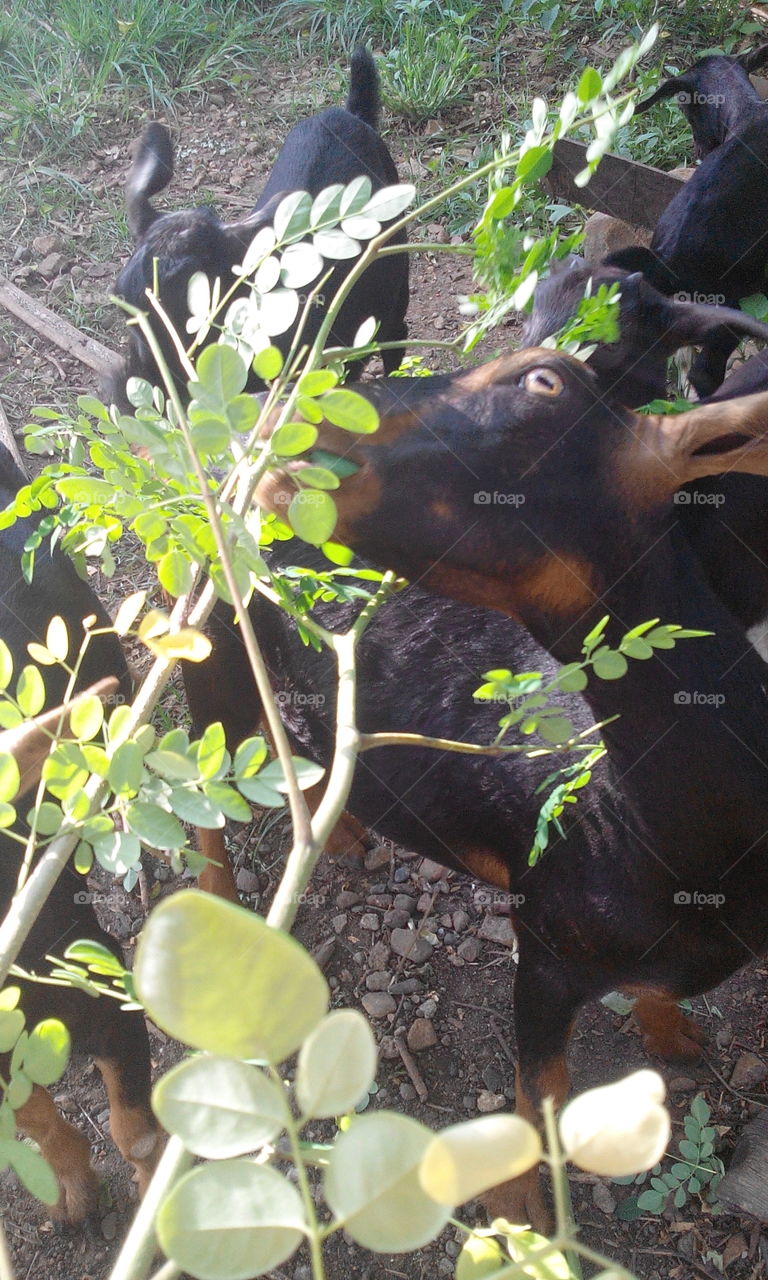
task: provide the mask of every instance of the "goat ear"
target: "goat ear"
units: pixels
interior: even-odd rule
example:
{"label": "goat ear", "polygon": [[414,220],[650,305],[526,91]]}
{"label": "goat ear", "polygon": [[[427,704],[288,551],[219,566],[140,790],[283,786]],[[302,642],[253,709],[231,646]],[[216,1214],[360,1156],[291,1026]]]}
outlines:
{"label": "goat ear", "polygon": [[264,205],[255,209],[242,220],[235,223],[223,224],[222,231],[227,242],[234,252],[244,252],[255,236],[263,227],[271,225],[278,206],[286,196],[287,192],[280,192],[275,195]]}
{"label": "goat ear", "polygon": [[728,401],[698,406],[680,415],[633,415],[632,430],[624,446],[617,451],[616,462],[619,481],[638,507],[658,505],[668,500],[679,487],[698,478],[735,471],[768,476],[768,391]]}
{"label": "goat ear", "polygon": [[578,270],[586,265],[584,258],[576,254],[568,254],[558,259],[553,259],[550,263],[550,277],[558,276],[574,270]]}
{"label": "goat ear", "polygon": [[677,340],[678,345],[697,344],[712,336],[718,329],[726,327],[741,336],[754,337],[768,343],[768,326],[742,311],[727,307],[670,300],[667,304],[670,320],[670,328],[668,332]]}
{"label": "goat ear", "polygon": [[672,77],[663,82],[653,94],[637,103],[635,107],[635,114],[643,113],[662,100],[682,94],[691,92],[691,84],[686,75]]}
{"label": "goat ear", "polygon": [[737,60],[748,74],[751,74],[765,66],[768,61],[768,42],[753,50],[738,56]]}

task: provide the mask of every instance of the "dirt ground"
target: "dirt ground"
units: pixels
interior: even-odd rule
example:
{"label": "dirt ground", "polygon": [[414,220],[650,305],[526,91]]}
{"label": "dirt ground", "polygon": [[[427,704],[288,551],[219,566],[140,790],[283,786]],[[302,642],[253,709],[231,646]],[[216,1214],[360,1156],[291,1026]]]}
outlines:
{"label": "dirt ground", "polygon": [[[324,944],[334,1004],[382,1010],[372,1021],[383,1047],[374,1106],[393,1106],[436,1127],[514,1102],[514,1055],[509,1006],[515,954],[506,919],[488,908],[480,885],[381,845],[361,865],[323,863],[313,885],[314,903],[302,908],[296,934],[311,950]],[[0,269],[15,283],[109,345],[119,346],[121,321],[107,300],[116,269],[127,254],[121,195],[130,141],[141,128],[104,119],[99,145],[61,165],[49,188],[10,165],[0,169],[0,184],[11,191],[0,244]],[[228,217],[251,207],[291,122],[330,101],[338,83],[331,72],[310,79],[305,63],[300,80],[292,68],[274,68],[241,96],[220,96],[200,111],[181,112],[173,122],[179,145],[178,172],[168,197],[172,208],[211,200]],[[768,1276],[768,1236],[758,1225],[730,1214],[713,1216],[697,1202],[625,1224],[614,1213],[631,1189],[578,1172],[571,1178],[576,1215],[588,1242],[647,1280],[726,1276],[746,1280]],[[92,1138],[95,1163],[105,1178],[103,1209],[85,1231],[61,1232],[6,1174],[0,1181],[0,1199],[19,1280],[103,1280],[135,1209],[134,1190],[108,1136],[108,1111],[96,1069],[76,1062],[55,1092],[65,1113]],[[665,1066],[677,1140],[693,1096],[703,1093],[712,1110],[721,1156],[727,1165],[744,1124],[766,1104],[768,1061],[764,997],[766,969],[758,963],[695,1005],[711,1039],[701,1064],[682,1073]],[[96,385],[92,373],[8,316],[0,315],[0,399],[15,430],[22,428],[34,404],[62,404]],[[583,1012],[572,1041],[571,1061],[577,1090],[613,1079],[647,1062],[632,1021],[601,1006]],[[472,284],[466,261],[424,255],[414,258],[410,334],[443,340],[461,327],[456,298]],[[335,1280],[350,1273],[361,1280],[418,1280],[452,1274],[459,1245],[452,1229],[418,1255],[370,1256],[342,1238],[328,1246],[328,1275]],[[287,821],[273,815],[231,835],[244,901],[263,911],[276,884],[287,837]],[[410,135],[398,121],[388,136],[402,176],[425,182],[447,136],[435,122]],[[394,911],[425,924],[435,943],[422,965],[401,962],[388,947]],[[140,899],[102,881],[108,925],[129,946],[143,922]],[[487,118],[487,100],[482,93],[449,127],[458,162],[469,164]],[[421,1103],[392,1040],[396,1027],[412,1028],[417,1019],[424,1047],[416,1056],[428,1097]],[[96,582],[110,606],[139,585],[142,568],[128,552],[112,582]],[[179,1057],[179,1047],[153,1031],[154,1061],[159,1074]],[[308,1259],[300,1252],[275,1275],[293,1280],[309,1280]],[[177,691],[170,694],[163,715],[173,721],[183,714]],[[391,1000],[372,1000],[384,981],[380,974],[392,975]],[[446,218],[423,235],[451,238]],[[447,366],[438,351],[426,361],[436,370]],[[512,328],[496,344],[515,341]],[[56,192],[70,194],[59,209]],[[176,887],[158,878],[158,890]]]}

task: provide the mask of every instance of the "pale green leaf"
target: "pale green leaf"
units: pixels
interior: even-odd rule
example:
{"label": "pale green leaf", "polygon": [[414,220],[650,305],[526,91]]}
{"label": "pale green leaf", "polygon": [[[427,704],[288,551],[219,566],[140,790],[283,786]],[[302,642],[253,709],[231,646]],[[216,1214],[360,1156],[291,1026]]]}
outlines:
{"label": "pale green leaf", "polygon": [[330,1012],[303,1043],[299,1056],[296,1083],[296,1096],[303,1115],[319,1118],[330,1117],[352,1110],[365,1093],[375,1076],[377,1056],[375,1039],[367,1020],[357,1010],[343,1009]]}
{"label": "pale green leaf", "polygon": [[273,1140],[285,1127],[290,1112],[283,1091],[256,1067],[227,1058],[203,1055],[182,1062],[161,1079],[153,1093],[153,1108],[166,1131],[181,1137],[186,1147],[197,1156],[218,1160],[246,1154]]}
{"label": "pale green leaf", "polygon": [[382,1110],[357,1117],[336,1141],[325,1176],[324,1186],[326,1199],[334,1214],[357,1243],[376,1252],[399,1253],[422,1248],[439,1234],[450,1216],[450,1207],[439,1205],[422,1190],[419,1180],[421,1161],[434,1136],[430,1130],[413,1119],[391,1112]]}
{"label": "pale green leaf", "polygon": [[329,986],[314,961],[293,938],[274,929],[249,911],[208,895],[189,890],[162,901],[150,915],[138,943],[134,974],[138,997],[161,1028],[184,1043],[229,1057],[280,1062],[295,1051],[326,1013]]}

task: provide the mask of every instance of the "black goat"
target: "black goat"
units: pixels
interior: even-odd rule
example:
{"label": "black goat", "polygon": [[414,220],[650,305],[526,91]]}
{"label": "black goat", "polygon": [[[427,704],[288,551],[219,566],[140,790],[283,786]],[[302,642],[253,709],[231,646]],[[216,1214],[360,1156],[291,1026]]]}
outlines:
{"label": "black goat", "polygon": [[[663,212],[654,231],[650,247],[629,247],[607,256],[604,265],[641,272],[660,292],[690,301],[735,307],[741,298],[764,290],[768,255],[768,184],[765,179],[768,162],[768,114],[761,112],[754,115],[706,157]],[[691,367],[691,381],[700,396],[710,395],[722,383],[728,358],[737,345],[739,335],[728,321],[710,336]]]}
{"label": "black goat", "polygon": [[[378,433],[351,441],[346,433],[321,426],[320,447],[349,457],[359,468],[336,493],[341,518],[336,535],[367,557],[462,603],[440,602],[413,587],[382,609],[361,643],[358,720],[361,730],[407,730],[476,741],[493,735],[494,713],[470,698],[481,672],[494,662],[551,675],[557,662],[580,661],[582,638],[600,616],[610,614],[609,643],[652,617],[713,633],[635,663],[619,681],[591,678],[584,694],[564,700],[578,728],[603,720],[608,756],[567,830],[533,869],[526,857],[540,801],[534,790],[551,766],[542,760],[484,760],[396,746],[368,752],[355,776],[349,807],[357,817],[403,845],[512,891],[520,954],[514,992],[519,1108],[531,1116],[547,1093],[562,1103],[569,1085],[564,1053],[579,1006],[617,987],[640,996],[635,1011],[651,1051],[670,1056],[697,1054],[701,1035],[681,1014],[677,1001],[715,986],[767,947],[768,803],[762,762],[768,726],[764,664],[746,642],[743,629],[712,591],[682,530],[672,496],[682,483],[732,469],[768,475],[768,394],[696,408],[678,417],[641,416],[605,401],[590,370],[560,353],[523,350],[436,388],[373,383],[361,388],[382,415]],[[284,704],[291,734],[304,752],[326,762],[332,741],[333,663],[304,648],[285,616],[262,601],[252,608],[278,688],[311,690],[326,696]],[[543,1226],[547,1218],[534,1179],[527,1178],[494,1194],[491,1211]],[[282,511],[295,482],[284,472],[262,487],[266,504]],[[322,622],[337,626],[353,611],[327,605],[317,608]],[[518,494],[519,503],[477,501],[477,496]]]}
{"label": "black goat", "polygon": [[667,79],[648,97],[635,106],[635,115],[644,112],[661,100],[673,97],[691,126],[697,159],[702,159],[743,127],[749,120],[764,113],[765,105],[750,80],[750,75],[763,68],[768,62],[768,43],[739,56],[713,55],[700,59],[687,70]]}
{"label": "black goat", "polygon": [[[160,1131],[150,1108],[150,1049],[143,1015],[139,1012],[122,1013],[114,999],[93,998],[75,989],[19,981],[22,1006],[29,1028],[44,1018],[57,1017],[68,1026],[74,1050],[94,1054],[108,1091],[111,1133],[124,1158],[134,1165],[142,1193],[160,1154]],[[11,652],[16,675],[28,661],[27,643],[44,643],[48,623],[55,614],[65,618],[70,636],[70,659],[78,654],[84,618],[95,614],[98,626],[109,626],[109,619],[89,586],[78,577],[70,561],[60,553],[52,556],[43,547],[38,551],[32,585],[25,584],[19,571],[19,558],[36,521],[29,517],[0,532],[0,634]],[[98,1184],[89,1162],[89,1144],[83,1134],[61,1118],[47,1090],[35,1085],[28,1101],[16,1112],[19,1127],[35,1140],[56,1174],[61,1188],[57,1214],[68,1221],[80,1221],[94,1206]],[[101,943],[122,961],[119,945],[99,925],[84,879],[68,867],[57,881],[19,955],[18,963],[28,971],[46,971],[45,954],[61,955],[69,942],[82,937]],[[78,688],[83,689],[108,676],[117,676],[124,695],[130,692],[128,672],[118,639],[112,634],[93,637],[79,675]],[[15,891],[23,848],[0,831],[0,912],[6,912]],[[7,450],[0,445],[0,509],[10,504],[24,481]],[[43,667],[48,706],[63,701],[67,677],[60,666]]]}
{"label": "black goat", "polygon": [[[297,125],[289,134],[253,212],[239,222],[223,224],[210,206],[161,215],[149,200],[166,186],[173,173],[173,151],[167,128],[154,122],[143,133],[127,184],[128,220],[138,247],[117,279],[116,294],[139,308],[147,308],[146,290],[153,287],[156,272],[158,293],[165,310],[183,341],[188,314],[187,292],[191,275],[202,271],[210,281],[221,280],[222,293],[233,284],[232,266],[240,262],[258,229],[270,223],[282,196],[302,189],[314,197],[333,184],[347,184],[360,175],[368,175],[374,192],[399,181],[394,162],[377,129],[379,110],[378,75],[369,51],[359,48],[352,55],[350,89],[346,108],[330,108]],[[372,314],[379,320],[378,341],[404,343],[407,333],[405,319],[409,297],[407,252],[374,262],[346,298],[328,339],[331,346],[350,347],[361,324]],[[161,380],[151,351],[137,328],[132,326],[125,368],[112,389],[113,397],[122,403],[126,377],[140,376],[156,384]],[[181,389],[188,382],[164,324],[151,312],[152,325],[165,358]],[[355,259],[339,261],[323,289],[324,299],[331,300],[350,271]],[[324,315],[324,303],[317,298],[301,335],[307,343],[315,339]],[[403,359],[404,347],[383,351],[384,370],[393,372]],[[285,356],[297,329],[295,325],[274,340]],[[265,385],[252,373],[247,389],[258,390]],[[348,378],[359,375],[361,364],[349,365]],[[250,290],[244,284],[234,297],[246,296]],[[405,234],[400,232],[394,242],[405,243]]]}
{"label": "black goat", "polygon": [[602,285],[618,284],[620,288],[619,321],[620,336],[616,343],[599,344],[588,361],[598,375],[601,391],[626,405],[636,407],[667,395],[667,361],[681,346],[705,344],[718,336],[725,324],[740,337],[753,336],[768,342],[768,327],[743,312],[708,304],[677,301],[667,297],[657,289],[638,271],[629,273],[609,264],[592,267],[573,257],[564,267],[558,268],[538,285],[534,295],[532,311],[523,328],[522,343],[526,346],[536,346],[562,329],[573,316],[590,282],[593,293]]}

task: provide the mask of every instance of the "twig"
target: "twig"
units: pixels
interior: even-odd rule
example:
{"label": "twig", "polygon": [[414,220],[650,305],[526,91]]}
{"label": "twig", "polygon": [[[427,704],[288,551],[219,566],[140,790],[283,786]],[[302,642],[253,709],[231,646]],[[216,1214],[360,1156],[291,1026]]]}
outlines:
{"label": "twig", "polygon": [[121,361],[117,354],[94,339],[81,333],[61,317],[15,286],[5,277],[0,274],[0,304],[40,335],[49,339],[61,348],[103,376],[114,374]]}
{"label": "twig", "polygon": [[413,1056],[407,1046],[406,1039],[406,1033],[402,1028],[394,1033],[394,1040],[403,1063],[421,1102],[425,1102],[428,1097],[428,1089],[420,1072]]}

